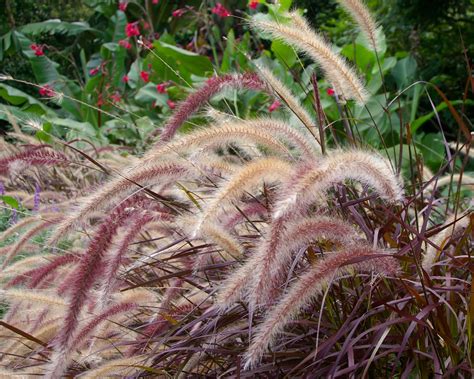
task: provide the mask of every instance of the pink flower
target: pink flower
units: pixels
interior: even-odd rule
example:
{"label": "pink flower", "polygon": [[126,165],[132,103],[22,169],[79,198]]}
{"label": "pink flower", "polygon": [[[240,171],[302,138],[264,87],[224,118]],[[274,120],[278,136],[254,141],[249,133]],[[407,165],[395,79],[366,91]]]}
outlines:
{"label": "pink flower", "polygon": [[168,105],[170,109],[174,109],[176,106],[176,105],[172,100],[168,99],[167,101],[167,105]]}
{"label": "pink flower", "polygon": [[187,10],[183,8],[179,8],[181,9],[178,9],[172,12],[172,17],[176,18],[180,18],[181,17],[187,12]]}
{"label": "pink flower", "polygon": [[121,97],[120,93],[116,91],[117,92],[114,92],[111,96],[110,94],[110,98],[114,101],[113,102],[117,103],[121,101]]}
{"label": "pink flower", "polygon": [[43,56],[44,54],[44,50],[43,52],[44,46],[44,45],[31,44],[30,47],[35,53],[36,56]]}
{"label": "pink flower", "polygon": [[281,105],[281,103],[277,100],[276,100],[269,106],[268,111],[271,112],[272,112],[279,108]]}
{"label": "pink flower", "polygon": [[140,74],[141,79],[145,82],[149,82],[149,75],[150,75],[148,71],[141,71]]}
{"label": "pink flower", "polygon": [[124,75],[121,80],[123,81],[121,82],[127,83],[129,82],[129,78],[128,75]]}
{"label": "pink flower", "polygon": [[99,72],[99,68],[97,67],[95,68],[90,69],[89,74],[90,76],[94,76]]}
{"label": "pink flower", "polygon": [[156,5],[157,4],[159,3],[159,0],[152,0],[152,4]]}
{"label": "pink flower", "polygon": [[328,88],[327,91],[326,91],[329,96],[334,96],[335,94],[335,93],[334,89],[330,88]]}
{"label": "pink flower", "polygon": [[118,9],[123,12],[125,12],[128,5],[128,2],[126,1],[120,1],[118,5]]}
{"label": "pink flower", "polygon": [[255,0],[251,0],[248,5],[250,9],[254,10],[257,9],[259,2]]}
{"label": "pink flower", "polygon": [[138,36],[140,35],[140,32],[137,21],[133,23],[127,23],[126,27],[125,28],[126,35],[129,37]]}
{"label": "pink flower", "polygon": [[156,88],[159,93],[163,94],[167,92],[166,86],[167,88],[168,84],[166,83],[161,83],[157,85]]}
{"label": "pink flower", "polygon": [[50,85],[47,84],[41,87],[40,86],[39,92],[40,96],[47,97],[52,97],[55,95],[55,91],[53,89]]}
{"label": "pink flower", "polygon": [[126,39],[123,39],[118,42],[119,46],[124,47],[126,49],[130,49],[132,46],[130,42]]}
{"label": "pink flower", "polygon": [[217,3],[215,7],[211,10],[213,14],[215,14],[220,17],[224,18],[230,16],[231,14],[221,3]]}

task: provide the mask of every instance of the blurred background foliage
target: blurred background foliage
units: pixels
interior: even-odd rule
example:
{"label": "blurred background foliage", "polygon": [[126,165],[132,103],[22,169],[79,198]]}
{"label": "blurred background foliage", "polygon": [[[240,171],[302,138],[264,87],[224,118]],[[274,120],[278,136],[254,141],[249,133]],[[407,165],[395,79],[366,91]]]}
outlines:
{"label": "blurred background foliage", "polygon": [[[384,29],[390,54],[399,56],[410,53],[415,57],[419,68],[419,76],[424,80],[433,81],[443,89],[449,97],[459,96],[465,84],[466,72],[466,62],[463,58],[463,47],[470,53],[474,47],[474,1],[470,0],[369,0],[368,4],[377,16]],[[52,19],[60,19],[67,22],[80,21],[98,22],[95,8],[101,5],[104,10],[118,2],[111,0],[86,0],[72,1],[50,0],[0,0],[0,9],[5,9],[0,14],[0,34],[3,35],[10,30],[26,24]],[[347,27],[350,23],[349,18],[333,0],[294,0],[294,7],[306,9],[306,14],[314,25],[325,30],[330,40],[340,43],[349,43],[353,37],[353,30]],[[177,19],[169,24],[167,18],[172,10],[187,6],[206,7],[210,1],[195,1],[161,1],[160,12],[150,12],[150,17],[159,32],[167,31],[176,36],[177,41],[183,42],[195,33],[197,27],[202,27],[197,20],[187,20],[185,29]],[[6,58],[2,59],[2,68],[13,76],[26,75],[28,71],[27,62]],[[222,1],[229,9],[236,10],[236,15],[247,7],[246,0]],[[67,39],[51,40],[55,36],[47,35],[44,41],[56,46],[68,46],[71,41]],[[139,7],[130,6],[129,15],[139,18]],[[242,32],[242,24],[234,21],[233,26],[237,35]],[[114,13],[106,11],[101,16],[110,16]]]}
{"label": "blurred background foliage", "polygon": [[[415,57],[419,68],[419,78],[436,83],[450,98],[461,96],[466,82],[466,61],[462,55],[465,48],[470,58],[474,47],[474,1],[470,0],[369,0],[367,2],[382,26],[386,35],[388,50],[390,54],[400,56],[410,54]],[[333,1],[321,0],[295,0],[295,6],[307,9],[307,15],[318,27],[322,27],[327,32],[329,37],[338,39],[341,43],[347,43],[352,40],[353,34],[346,26],[350,23],[348,15]],[[470,62],[472,66],[472,57]]]}
{"label": "blurred background foliage", "polygon": [[[378,57],[366,48],[354,24],[333,0],[282,0],[277,3],[257,0],[252,8],[248,0],[224,0],[220,3],[231,13],[232,17],[221,17],[212,11],[217,1],[97,0],[68,1],[48,0],[0,0],[0,45],[1,72],[23,81],[35,83],[38,87],[22,82],[0,83],[0,99],[6,110],[22,121],[22,127],[29,128],[27,120],[33,115],[39,119],[43,130],[33,132],[42,142],[50,142],[51,135],[67,139],[84,138],[99,146],[108,143],[126,145],[140,152],[149,144],[147,136],[165,120],[179,101],[211,75],[255,69],[254,63],[265,63],[295,92],[308,109],[313,109],[311,74],[317,68],[310,64],[304,70],[300,60],[307,61],[279,42],[272,42],[249,30],[244,18],[260,12],[273,18],[291,8],[300,8],[316,29],[322,31],[359,70],[364,77],[372,96],[365,108],[349,103],[348,115],[342,116],[324,79],[319,81],[324,112],[335,127],[334,139],[344,131],[340,117],[353,116],[362,141],[385,151],[403,151],[404,123],[408,122],[428,166],[435,170],[443,164],[447,147],[445,139],[458,140],[459,128],[442,99],[424,85],[409,86],[421,80],[436,84],[456,106],[461,107],[466,119],[472,119],[472,101],[467,98],[472,63],[469,59],[474,48],[474,2],[470,0],[367,0],[383,28],[386,43]],[[251,93],[223,94],[213,100],[213,106],[238,114],[260,114],[268,109],[271,100],[266,95]],[[67,95],[59,103],[38,95],[41,85]],[[11,129],[11,122],[4,111],[0,116],[0,130]],[[139,35],[127,36],[126,25],[137,25]],[[37,57],[31,48],[33,44],[43,46],[44,54]],[[384,108],[398,93],[403,93],[389,109]],[[185,125],[191,127],[202,122],[198,117]],[[439,112],[443,122],[437,121]]]}

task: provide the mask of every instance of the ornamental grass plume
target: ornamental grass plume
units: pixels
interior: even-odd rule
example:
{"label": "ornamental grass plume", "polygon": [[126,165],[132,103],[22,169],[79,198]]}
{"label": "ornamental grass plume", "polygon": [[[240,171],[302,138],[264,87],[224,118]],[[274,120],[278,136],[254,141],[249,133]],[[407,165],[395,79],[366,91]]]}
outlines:
{"label": "ornamental grass plume", "polygon": [[222,285],[216,301],[217,306],[221,309],[225,309],[229,307],[243,296],[247,297],[250,304],[270,304],[278,298],[278,289],[282,283],[283,274],[287,274],[292,254],[299,249],[319,240],[327,240],[338,244],[342,247],[354,242],[358,234],[352,226],[336,217],[318,216],[314,217],[302,217],[289,222],[285,228],[279,227],[280,234],[271,240],[265,237],[258,249],[243,266],[230,275]]}
{"label": "ornamental grass plume", "polygon": [[144,156],[144,163],[155,162],[172,155],[176,158],[176,155],[198,151],[200,153],[232,144],[239,146],[241,144],[248,144],[252,145],[257,144],[266,147],[275,154],[292,156],[288,148],[283,142],[284,141],[297,147],[301,154],[307,157],[314,156],[313,150],[311,146],[312,141],[308,141],[295,130],[290,127],[285,123],[263,118],[263,119],[237,121],[209,127],[195,132],[180,139],[151,150]]}
{"label": "ornamental grass plume", "polygon": [[279,235],[265,240],[249,263],[255,270],[251,278],[248,291],[249,303],[253,305],[269,305],[277,299],[289,267],[293,253],[308,246],[316,241],[326,240],[336,244],[335,252],[353,243],[358,239],[359,235],[353,226],[335,217],[317,215],[311,218],[299,218],[289,221],[287,226]]}
{"label": "ornamental grass plume", "polygon": [[270,310],[263,323],[257,328],[246,354],[245,368],[250,368],[259,362],[262,356],[272,345],[275,339],[287,324],[293,318],[313,299],[322,292],[323,288],[334,278],[355,269],[359,271],[371,271],[385,275],[395,275],[399,269],[397,260],[384,252],[362,245],[346,246],[346,248],[318,262],[299,278],[283,296],[276,306]]}
{"label": "ornamental grass plume", "polygon": [[377,31],[377,23],[374,19],[371,13],[367,7],[362,0],[338,0],[338,2],[351,16],[355,20],[367,41],[374,51],[379,51],[381,43]]}
{"label": "ornamental grass plume", "polygon": [[250,191],[260,183],[277,181],[281,182],[286,180],[291,174],[291,168],[290,164],[282,160],[275,158],[263,158],[265,159],[256,160],[246,165],[232,176],[226,184],[222,186],[213,196],[210,202],[206,204],[196,223],[192,236],[198,236],[203,225],[209,222],[213,219],[218,219],[219,214],[223,213],[231,206],[233,207],[232,203],[240,198],[245,192]]}
{"label": "ornamental grass plume", "polygon": [[468,214],[464,214],[462,215],[453,215],[447,219],[442,227],[442,231],[436,234],[434,238],[431,239],[431,242],[438,247],[428,244],[427,248],[422,260],[422,266],[425,271],[429,273],[431,272],[436,261],[440,253],[444,251],[452,237],[470,225],[472,215]]}
{"label": "ornamental grass plume", "polygon": [[[2,366],[19,376],[31,372],[48,377],[196,376],[203,377],[236,376],[355,377],[361,369],[374,375],[387,372],[386,361],[397,371],[401,361],[409,369],[433,360],[436,374],[446,365],[445,375],[470,365],[457,351],[469,351],[469,286],[472,280],[468,266],[470,233],[468,217],[434,191],[427,195],[433,175],[421,177],[426,186],[414,194],[409,183],[406,200],[398,168],[377,152],[349,147],[366,145],[356,135],[345,140],[339,125],[326,125],[333,135],[316,126],[307,100],[289,88],[266,67],[257,66],[257,73],[235,73],[212,77],[178,104],[161,130],[160,139],[142,156],[120,156],[113,145],[84,150],[92,159],[60,153],[68,160],[80,163],[77,168],[38,160],[32,175],[14,169],[35,161],[20,154],[56,154],[51,147],[26,147],[22,150],[0,140],[5,184],[1,194],[19,199],[18,222],[0,234],[4,259],[0,295],[8,307],[0,322]],[[251,25],[281,40],[315,60],[340,97],[364,104],[368,95],[355,71],[298,13],[291,12],[287,23],[252,18]],[[271,110],[283,104],[297,117],[278,111],[266,117],[254,116],[254,107],[239,114],[252,114],[247,120],[213,109],[207,126],[199,126],[185,134],[178,133],[180,127],[215,95],[227,88],[255,90],[277,98]],[[376,49],[376,24],[367,15],[362,2],[341,0]],[[437,264],[448,275],[430,276],[438,252],[447,251],[448,243],[457,243],[456,252]],[[33,187],[42,188],[40,213],[31,217],[29,208],[35,208]],[[433,228],[451,208],[457,216],[441,227]],[[427,273],[410,272],[426,247],[422,263]],[[315,107],[322,124],[325,121],[314,82]],[[18,141],[35,142],[17,127]],[[337,102],[342,118],[352,108]],[[90,169],[93,162],[99,163],[101,171]],[[48,203],[59,211],[45,212]],[[437,186],[449,183],[442,177]],[[253,102],[263,110],[265,103]],[[462,179],[453,173],[453,182]],[[355,116],[346,122],[357,123]]]}
{"label": "ornamental grass plume", "polygon": [[[315,128],[316,122],[295,96],[278,78],[274,76],[269,68],[259,65],[256,67],[262,79],[266,81],[268,85],[287,106],[289,111],[293,112],[308,130],[312,133]],[[321,137],[318,132],[317,140],[320,145]]]}
{"label": "ornamental grass plume", "polygon": [[316,201],[325,199],[325,194],[334,184],[343,182],[347,180],[356,180],[371,188],[383,199],[394,203],[403,199],[403,189],[399,179],[390,167],[389,161],[376,154],[360,150],[352,150],[350,151],[334,151],[323,161],[318,166],[306,170],[292,187],[289,195],[284,196],[275,207],[274,218],[277,219],[282,215],[289,211],[297,204],[298,207],[304,207]]}
{"label": "ornamental grass plume", "polygon": [[243,74],[230,74],[221,76],[213,77],[207,80],[202,87],[195,92],[191,94],[182,102],[178,104],[176,109],[171,117],[166,123],[160,135],[158,146],[172,139],[179,128],[182,124],[214,96],[226,88],[261,90],[266,90],[265,85],[255,73],[245,73]]}
{"label": "ornamental grass plume", "polygon": [[2,263],[1,269],[3,270],[10,262],[25,246],[30,240],[32,238],[44,230],[49,228],[55,224],[57,224],[63,219],[63,215],[55,215],[37,225],[34,226],[24,234],[18,240],[11,248],[6,255]]}
{"label": "ornamental grass plume", "polygon": [[30,148],[18,153],[0,158],[0,175],[5,175],[16,166],[20,165],[29,166],[54,166],[67,164],[70,160],[63,154],[56,151],[46,149],[48,146],[35,146],[37,147]]}
{"label": "ornamental grass plume", "polygon": [[[367,92],[358,76],[342,57],[334,52],[332,48],[324,39],[311,29],[305,20],[301,17],[297,15],[299,22],[295,23],[284,24],[272,21],[263,21],[255,17],[251,19],[251,24],[254,28],[270,34],[275,38],[279,39],[285,42],[311,57],[314,61],[320,65],[324,72],[327,79],[342,98],[347,99],[355,99],[359,104],[364,104],[368,98]],[[287,16],[291,19],[296,16],[291,13]]]}

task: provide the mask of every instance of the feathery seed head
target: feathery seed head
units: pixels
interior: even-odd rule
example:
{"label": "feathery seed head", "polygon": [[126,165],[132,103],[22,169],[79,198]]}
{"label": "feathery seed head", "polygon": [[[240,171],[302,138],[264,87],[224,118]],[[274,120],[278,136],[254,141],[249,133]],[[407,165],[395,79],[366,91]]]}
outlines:
{"label": "feathery seed head", "polygon": [[251,20],[251,25],[256,29],[269,33],[275,38],[279,39],[291,45],[301,52],[306,54],[319,64],[325,74],[327,79],[335,89],[340,96],[345,99],[353,99],[363,105],[367,100],[368,96],[367,92],[358,76],[342,57],[333,51],[332,47],[320,36],[310,28],[306,21],[300,16],[295,13],[288,14],[292,20],[297,19],[287,24],[270,21],[264,21],[254,17]]}
{"label": "feathery seed head", "polygon": [[337,0],[347,12],[351,15],[358,25],[367,41],[374,51],[378,51],[380,48],[380,42],[377,28],[377,24],[369,10],[362,0]]}
{"label": "feathery seed head", "polygon": [[[247,369],[256,365],[290,320],[297,316],[301,309],[309,304],[323,289],[331,279],[338,275],[350,272],[351,268],[366,271],[373,271],[385,275],[392,275],[398,273],[398,264],[395,258],[388,256],[380,257],[381,252],[364,245],[346,246],[346,248],[322,260],[307,270],[291,287],[274,308],[270,310],[265,320],[257,329],[246,355],[245,369]],[[356,264],[351,262],[359,260]]]}

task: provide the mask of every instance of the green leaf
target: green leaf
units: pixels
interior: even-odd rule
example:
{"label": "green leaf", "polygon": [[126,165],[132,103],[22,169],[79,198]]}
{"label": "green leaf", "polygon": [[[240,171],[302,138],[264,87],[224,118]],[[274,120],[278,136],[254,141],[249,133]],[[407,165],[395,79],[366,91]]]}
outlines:
{"label": "green leaf", "polygon": [[[37,118],[34,116],[40,116],[44,114],[43,110],[37,107],[37,105],[32,105],[27,108],[23,110],[16,106],[4,105],[0,104],[0,120],[9,121],[8,113],[10,113],[18,122],[24,124],[26,121]],[[54,115],[54,112],[50,113]]]}
{"label": "green leaf", "polygon": [[220,71],[223,73],[229,72],[232,66],[232,63],[234,59],[235,52],[235,48],[234,46],[236,43],[235,39],[235,35],[233,29],[230,29],[227,35],[226,46],[226,47],[223,54],[221,67]]}
{"label": "green leaf", "polygon": [[35,136],[36,134],[36,138],[41,141],[46,143],[50,143],[51,141],[51,136],[43,131],[39,130],[37,130]]}
{"label": "green leaf", "polygon": [[440,168],[444,161],[446,152],[443,140],[441,133],[429,133],[424,136],[418,143],[416,141],[417,149],[422,152],[423,158],[426,165],[432,169],[436,170]]}
{"label": "green leaf", "polygon": [[0,199],[7,205],[15,209],[18,209],[19,207],[19,202],[14,198],[10,196],[2,195],[4,196],[0,196]]}
{"label": "green leaf", "polygon": [[364,45],[356,43],[356,44],[345,45],[341,50],[341,54],[345,56],[352,61],[356,63],[361,70],[366,73],[370,73],[374,64],[376,61],[376,57],[375,53],[364,46]]}
{"label": "green leaf", "polygon": [[285,12],[289,10],[291,6],[292,2],[292,0],[281,0],[279,1],[280,7],[280,11]]}
{"label": "green leaf", "polygon": [[27,24],[19,28],[19,31],[26,35],[35,36],[39,35],[43,33],[56,34],[61,34],[71,36],[75,36],[87,31],[95,33],[100,33],[100,31],[96,29],[91,28],[88,23],[84,22],[75,22],[71,23],[62,21],[58,19],[52,19],[46,21],[34,23]]}
{"label": "green leaf", "polygon": [[127,22],[127,18],[125,13],[118,10],[117,10],[115,14],[111,19],[111,29],[113,29],[112,41],[117,43],[121,40],[125,38],[126,38],[125,29]]}
{"label": "green leaf", "polygon": [[403,89],[410,83],[414,80],[417,68],[417,64],[415,59],[411,56],[406,57],[406,58],[399,60],[394,68],[393,68],[391,73],[396,82],[399,90]]}
{"label": "green leaf", "polygon": [[32,105],[34,104],[40,107],[44,111],[41,113],[45,113],[50,110],[45,105],[35,98],[24,92],[15,88],[0,82],[0,96],[5,100],[11,104],[16,105],[21,105],[26,103]]}
{"label": "green leaf", "polygon": [[154,41],[154,53],[148,55],[145,63],[150,62],[153,66],[154,71],[162,81],[171,80],[179,83],[186,84],[190,82],[192,75],[203,77],[207,76],[214,70],[211,62],[208,58],[160,41]]}
{"label": "green leaf", "polygon": [[275,55],[285,66],[292,67],[297,61],[298,57],[293,48],[290,46],[279,40],[273,40],[271,46],[271,50]]}
{"label": "green leaf", "polygon": [[[376,32],[378,41],[379,41],[379,45],[377,51],[379,58],[383,57],[387,49],[386,38],[382,28],[379,27]],[[356,39],[356,43],[361,45],[365,47],[367,49],[373,52],[373,48],[370,41],[369,42],[362,32],[360,33]]]}
{"label": "green leaf", "polygon": [[[437,112],[433,111],[425,115],[418,118],[411,123],[410,128],[412,133],[414,133],[425,123],[432,119],[438,113],[443,110],[447,108],[447,103],[443,102],[436,106],[436,111]],[[457,100],[451,101],[451,105],[456,105],[465,103],[465,105],[470,105],[470,106],[474,105],[474,101],[469,99],[464,102],[463,100]]]}

